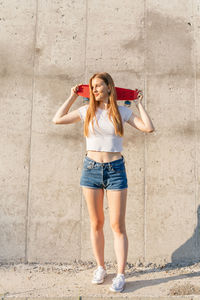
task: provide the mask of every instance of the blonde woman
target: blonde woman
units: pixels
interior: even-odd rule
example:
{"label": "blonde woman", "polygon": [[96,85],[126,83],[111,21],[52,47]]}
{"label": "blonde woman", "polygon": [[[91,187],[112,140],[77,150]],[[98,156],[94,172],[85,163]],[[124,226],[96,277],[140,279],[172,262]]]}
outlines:
{"label": "blonde woman", "polygon": [[150,118],[141,103],[143,95],[140,91],[136,104],[141,117],[135,115],[132,110],[124,106],[118,106],[115,87],[112,77],[107,72],[93,74],[89,81],[90,100],[88,105],[84,105],[76,110],[69,112],[69,110],[78,97],[77,92],[78,92],[79,84],[71,89],[71,95],[59,109],[52,120],[56,124],[69,124],[81,121],[84,122],[84,135],[86,139],[87,150],[85,155],[80,183],[87,204],[91,227],[91,239],[93,251],[98,267],[94,272],[93,276],[92,283],[97,284],[102,284],[107,274],[104,262],[104,235],[103,231],[104,219],[103,202],[105,190],[109,206],[110,222],[114,237],[114,246],[118,268],[116,277],[112,280],[112,284],[110,290],[114,292],[120,292],[124,290],[125,284],[125,268],[127,260],[128,246],[128,241],[125,223],[125,217],[128,185],[124,158],[122,154],[121,155],[124,129],[123,124],[125,122],[139,130],[146,132],[150,132],[154,131],[154,127]]}

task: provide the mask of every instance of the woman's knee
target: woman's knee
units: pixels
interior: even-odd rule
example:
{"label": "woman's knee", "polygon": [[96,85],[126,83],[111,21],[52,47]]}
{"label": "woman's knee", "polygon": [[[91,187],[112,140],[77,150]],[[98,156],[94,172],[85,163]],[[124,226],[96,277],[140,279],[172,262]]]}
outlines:
{"label": "woman's knee", "polygon": [[113,232],[115,233],[122,234],[126,233],[125,223],[115,222],[113,223],[111,223],[111,227]]}
{"label": "woman's knee", "polygon": [[103,229],[104,224],[104,220],[93,220],[95,221],[91,221],[91,226],[92,230],[97,231],[99,231]]}

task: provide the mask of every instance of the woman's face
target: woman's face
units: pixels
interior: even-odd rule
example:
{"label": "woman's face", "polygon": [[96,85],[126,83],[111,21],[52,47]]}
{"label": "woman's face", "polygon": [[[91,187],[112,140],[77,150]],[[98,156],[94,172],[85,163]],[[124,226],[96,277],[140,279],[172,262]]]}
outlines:
{"label": "woman's face", "polygon": [[108,95],[109,90],[107,84],[104,82],[105,81],[99,78],[95,78],[93,79],[92,80],[92,90],[95,97],[95,100],[98,101],[102,101],[108,99],[109,93]]}

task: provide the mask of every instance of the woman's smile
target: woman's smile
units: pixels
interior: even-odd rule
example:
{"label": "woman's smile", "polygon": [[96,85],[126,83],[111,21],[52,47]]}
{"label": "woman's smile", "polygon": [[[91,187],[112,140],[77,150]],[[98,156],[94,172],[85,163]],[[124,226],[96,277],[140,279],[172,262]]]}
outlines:
{"label": "woman's smile", "polygon": [[94,78],[92,81],[92,87],[93,93],[95,97],[96,100],[100,101],[107,100],[108,98],[108,88],[104,81],[102,79],[98,78]]}

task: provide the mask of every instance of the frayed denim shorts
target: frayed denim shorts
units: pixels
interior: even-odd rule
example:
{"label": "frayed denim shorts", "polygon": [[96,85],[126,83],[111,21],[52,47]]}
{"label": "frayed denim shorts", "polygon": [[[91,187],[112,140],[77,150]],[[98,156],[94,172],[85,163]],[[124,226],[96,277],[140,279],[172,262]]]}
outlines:
{"label": "frayed denim shorts", "polygon": [[80,186],[96,189],[116,190],[120,190],[128,188],[128,184],[125,166],[125,161],[123,155],[120,159],[105,163],[100,163],[95,161],[90,158],[86,155],[84,159],[82,173],[80,181]]}

